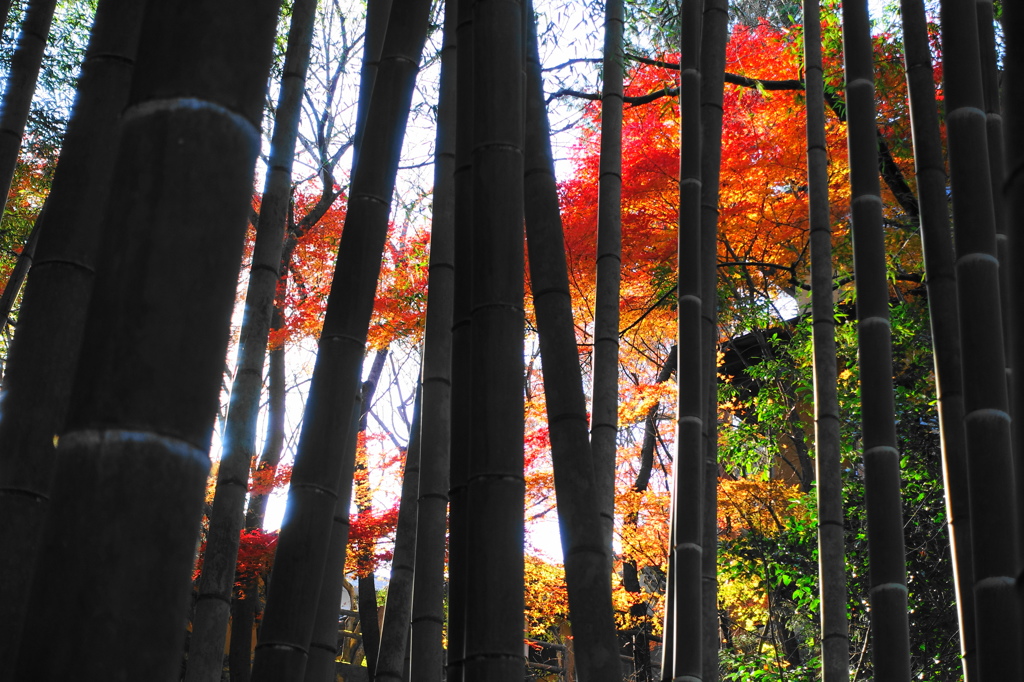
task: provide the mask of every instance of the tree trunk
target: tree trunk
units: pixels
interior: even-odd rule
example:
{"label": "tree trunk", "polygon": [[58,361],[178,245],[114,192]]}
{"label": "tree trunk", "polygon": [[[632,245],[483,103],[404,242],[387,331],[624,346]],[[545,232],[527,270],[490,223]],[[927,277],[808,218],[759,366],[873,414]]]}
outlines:
{"label": "tree trunk", "polygon": [[923,247],[934,358],[948,524],[951,544],[964,676],[967,682],[977,679],[974,598],[974,576],[971,546],[969,492],[964,425],[963,382],[961,367],[959,328],[952,236],[950,231],[946,173],[941,142],[932,61],[923,2],[919,0],[903,0],[901,7],[909,95]]}
{"label": "tree trunk", "polygon": [[[13,54],[0,109],[0,196],[5,206],[11,186],[32,101],[43,55],[56,5],[56,0],[30,0],[25,11],[17,47]],[[0,332],[10,313],[10,308],[0,311]],[[13,295],[8,301],[13,304]]]}
{"label": "tree trunk", "polygon": [[619,320],[621,269],[622,120],[623,102],[623,23],[624,9],[622,0],[606,0],[605,7],[599,179],[595,299],[594,306],[593,384],[591,444],[602,524],[605,532],[604,544],[611,546],[614,523],[616,448],[618,430]]}
{"label": "tree trunk", "polygon": [[294,4],[266,179],[263,194],[240,334],[237,366],[230,396],[216,490],[209,521],[207,541],[189,648],[186,682],[219,682],[223,666],[223,654],[235,576],[235,568],[251,465],[255,455],[256,434],[266,352],[277,287],[282,271],[282,248],[291,195],[291,174],[316,11],[316,0],[297,0]]}
{"label": "tree trunk", "polygon": [[[338,496],[334,509],[327,556],[323,572],[324,576],[339,576],[338,580],[324,580],[318,597],[319,603],[314,617],[308,660],[304,672],[305,680],[334,680],[337,673],[336,659],[338,652],[339,621],[341,597],[350,527],[350,509],[353,489],[353,469],[345,465],[338,488]],[[361,393],[354,402],[350,418],[351,422],[347,441],[341,454],[345,462],[355,462],[360,418],[365,404]],[[365,651],[366,635],[364,630],[363,643]]]}
{"label": "tree trunk", "polygon": [[705,462],[703,448],[706,405],[704,398],[705,357],[702,351],[701,194],[701,88],[700,51],[702,3],[698,0],[684,0],[681,11],[680,104],[681,147],[679,183],[678,266],[678,359],[677,452],[673,468],[673,488],[670,530],[669,578],[667,591],[663,675],[666,679],[699,680],[703,674],[702,565],[704,474]]}
{"label": "tree trunk", "polygon": [[865,493],[868,521],[869,576],[874,670],[878,680],[909,680],[910,666],[905,552],[900,491],[900,458],[896,437],[888,287],[877,158],[878,137],[875,120],[873,53],[866,1],[852,1],[843,4],[843,32],[846,66],[852,226],[857,297],[858,343],[860,364]]}
{"label": "tree trunk", "polygon": [[421,456],[412,611],[411,657],[414,662],[409,679],[415,682],[439,682],[444,668],[443,630],[444,622],[444,579],[451,434],[452,320],[455,295],[454,226],[455,111],[457,52],[455,37],[458,3],[446,2],[435,149],[434,191],[428,286],[428,308],[426,315],[421,385],[422,389],[420,439]]}
{"label": "tree trunk", "polygon": [[7,361],[0,418],[0,516],[6,520],[0,527],[0,668],[11,669],[17,649],[41,525],[47,508],[54,461],[54,436],[62,428],[84,326],[100,232],[103,202],[107,195],[119,132],[117,120],[127,101],[142,11],[137,0],[106,0],[99,5],[79,83],[78,93],[49,197],[33,231],[33,239],[39,238],[38,254],[19,314],[18,328]]}
{"label": "tree trunk", "polygon": [[465,679],[495,682],[521,682],[524,673],[523,626],[524,602],[523,579],[524,505],[523,450],[524,424],[523,387],[524,282],[523,231],[523,5],[514,0],[500,3],[474,2],[472,8],[473,123],[472,170],[473,190],[471,390],[471,445],[466,492],[469,543],[472,548],[467,564],[467,590],[471,598],[466,605]]}
{"label": "tree trunk", "polygon": [[[1007,203],[1010,255],[1013,263],[1024,263],[1024,201],[1024,90],[1018,87],[1007,87],[1004,94],[1006,118],[1005,136],[1006,182],[1002,190]],[[1024,431],[1019,427],[1024,421],[1024,383],[1021,379],[1021,369],[1024,365],[1024,345],[1018,342],[1011,345],[1011,364],[1014,374],[1012,400],[1015,428],[1013,446],[1014,454],[1015,488],[1019,520],[1024,501]],[[1018,4],[1012,3],[1003,8],[1003,24],[1006,46],[1004,64],[1006,83],[1021,83],[1024,76],[1024,9]],[[1016,294],[1011,300],[1012,337],[1018,340],[1024,337],[1024,298]],[[1016,267],[1011,270],[1011,291],[1017,292],[1024,291],[1024,268]],[[1024,577],[1017,575],[1017,600],[1019,613],[1024,611]],[[1018,644],[1018,657],[1024,657],[1024,648]]]}
{"label": "tree trunk", "polygon": [[1019,648],[1020,624],[1013,584],[1016,575],[1019,519],[1015,510],[1009,408],[1006,384],[995,219],[992,196],[976,12],[970,3],[942,2],[942,30],[948,148],[956,249],[956,275],[960,320],[960,333],[968,471],[969,475],[978,668],[981,679],[1019,679],[1021,662],[1005,653]]}
{"label": "tree trunk", "polygon": [[360,159],[356,167],[338,257],[297,452],[284,525],[281,530],[274,570],[254,663],[253,676],[257,682],[300,680],[305,666],[328,548],[330,529],[342,473],[352,472],[352,464],[337,457],[351,430],[347,420],[337,418],[352,411],[380,269],[401,145],[428,22],[429,4],[421,0],[397,0],[393,5],[381,63],[370,103]]}
{"label": "tree trunk", "polygon": [[703,428],[704,470],[702,552],[703,682],[718,682],[720,637],[718,613],[718,577],[717,573],[718,525],[718,376],[717,371],[719,335],[717,311],[719,192],[721,160],[725,62],[728,37],[728,0],[705,0],[703,9],[701,47],[701,124],[702,128],[701,193],[701,275],[704,406]]}
{"label": "tree trunk", "polygon": [[403,474],[399,513],[391,570],[374,679],[406,681],[405,669],[411,618],[412,596],[417,541],[415,534],[418,523],[417,500],[419,496],[421,445],[420,431],[421,427],[422,388],[418,388]]}
{"label": "tree trunk", "polygon": [[458,0],[457,39],[458,47],[457,74],[454,191],[454,240],[455,286],[452,335],[451,398],[451,426],[448,567],[447,681],[464,682],[467,632],[466,609],[470,597],[468,593],[470,552],[467,489],[473,413],[471,389],[472,371],[469,361],[473,344],[471,311],[472,307],[473,213],[473,117],[474,61],[473,57],[474,25],[472,14],[472,0]]}
{"label": "tree trunk", "polygon": [[804,0],[804,56],[806,67],[806,125],[811,263],[812,323],[818,528],[822,682],[846,682],[849,678],[849,628],[848,624],[841,451],[841,429],[838,396],[838,377],[833,290],[832,237],[829,201],[828,160],[825,131],[824,86],[822,62],[820,6],[818,0]]}
{"label": "tree trunk", "polygon": [[[252,170],[259,148],[261,115],[278,7],[276,2],[150,4],[143,20],[138,61],[130,102],[122,118],[122,141],[111,185],[120,189],[109,211],[103,251],[111,255],[99,268],[66,428],[60,439],[50,512],[44,530],[16,679],[165,680],[178,679],[197,530],[202,510],[210,444],[247,217],[250,209]],[[68,623],[89,623],[87,635],[69,640],[61,637]]]}
{"label": "tree trunk", "polygon": [[[550,136],[532,8],[528,2],[529,29],[528,42],[525,161],[526,223],[531,283],[536,314],[554,472],[555,489],[577,668],[582,679],[590,681],[621,681],[622,674],[612,606],[610,524],[608,499],[614,491],[597,471],[615,463],[590,456],[597,444],[588,438],[586,406],[574,326],[558,194],[550,143]],[[617,378],[617,352],[611,356]],[[614,458],[614,429],[611,430],[611,453]],[[616,23],[621,36],[621,15],[610,23]],[[621,111],[621,93],[616,100]],[[617,349],[617,320],[614,338]]]}

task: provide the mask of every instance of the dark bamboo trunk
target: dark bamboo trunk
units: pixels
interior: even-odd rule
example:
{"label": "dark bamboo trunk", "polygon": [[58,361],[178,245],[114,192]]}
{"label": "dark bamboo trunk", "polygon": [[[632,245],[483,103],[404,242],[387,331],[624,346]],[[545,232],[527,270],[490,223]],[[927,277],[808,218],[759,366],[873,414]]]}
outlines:
{"label": "dark bamboo trunk", "polygon": [[[284,449],[286,397],[285,376],[285,350],[283,345],[270,349],[268,356],[268,387],[267,430],[263,451],[256,469],[264,477],[274,477]],[[242,588],[232,599],[231,609],[232,635],[229,644],[229,666],[232,682],[250,682],[253,644],[251,635],[257,611],[262,610],[259,582],[254,580]],[[246,530],[262,529],[270,491],[250,493],[246,516]],[[272,330],[282,328],[284,317],[282,310],[287,279],[283,277],[279,282],[272,321]]]}
{"label": "dark bamboo trunk", "polygon": [[835,319],[831,216],[829,202],[828,156],[825,131],[824,86],[822,62],[820,6],[818,0],[804,0],[804,46],[806,101],[806,126],[811,270],[816,473],[817,490],[821,648],[822,682],[846,682],[849,678],[849,626],[847,614],[847,595],[841,455],[841,426],[839,410]]}
{"label": "dark bamboo trunk", "polygon": [[861,377],[861,403],[864,457],[865,497],[868,522],[868,544],[873,664],[877,678],[891,681],[909,680],[910,666],[905,552],[900,491],[900,457],[896,441],[888,286],[878,169],[878,138],[875,120],[873,55],[866,1],[851,1],[843,4],[843,33],[845,57],[852,224],[857,296],[858,342]]}
{"label": "dark bamboo trunk", "polygon": [[474,61],[473,57],[474,25],[471,0],[457,0],[458,12],[456,39],[458,43],[454,188],[454,239],[455,287],[452,334],[451,401],[451,425],[448,566],[449,590],[447,641],[447,681],[462,682],[466,679],[465,667],[470,546],[467,489],[473,413],[471,389],[472,371],[469,360],[473,343],[471,314],[474,211],[472,174]]}
{"label": "dark bamboo trunk", "polygon": [[[1003,120],[1000,102],[1000,75],[998,63],[993,0],[975,0],[977,22],[979,54],[982,73],[982,84],[991,181],[997,245],[997,255],[1000,265],[999,276],[1001,315],[1004,322],[1009,316],[1009,274],[1011,267],[1008,261],[1009,252],[1006,211],[1001,190],[1005,182],[1005,171],[1003,128]],[[1009,345],[1009,324],[1004,323],[1004,347]]]}
{"label": "dark bamboo trunk", "polygon": [[472,86],[473,91],[472,186],[473,226],[471,280],[471,445],[466,487],[467,535],[471,550],[467,563],[467,592],[464,679],[493,682],[519,682],[524,676],[523,638],[524,502],[523,453],[524,418],[523,407],[524,264],[523,245],[523,64],[524,40],[522,3],[511,1],[473,3]]}
{"label": "dark bamboo trunk", "polygon": [[923,247],[934,358],[948,524],[954,564],[954,574],[964,676],[967,682],[977,679],[973,583],[974,577],[971,544],[969,492],[964,423],[963,385],[952,236],[950,231],[946,172],[941,143],[932,61],[923,2],[919,0],[904,0],[901,4],[908,88],[911,111],[915,163],[920,210],[920,228]]}
{"label": "dark bamboo trunk", "polygon": [[[1005,132],[1006,183],[1003,190],[1007,205],[1010,257],[1014,263],[1024,262],[1024,204],[1024,89],[1013,86],[1024,82],[1024,9],[1017,2],[1004,6],[1002,19],[1005,37],[1004,75],[1009,86],[1004,90],[1006,123]],[[1024,421],[1024,385],[1020,368],[1024,366],[1024,345],[1018,342],[1011,345],[1011,364],[1014,374],[1012,400],[1015,428],[1013,441],[1015,473],[1015,490],[1018,502],[1018,516],[1024,499],[1024,431],[1019,427]],[[1019,340],[1024,336],[1024,298],[1015,294],[1011,299],[1012,338]],[[1012,270],[1010,280],[1011,290],[1017,292],[1024,291],[1024,269],[1017,267]],[[1024,577],[1017,575],[1017,598],[1019,610],[1024,610]],[[1024,657],[1024,643],[1018,639],[1017,649],[1019,657]]]}
{"label": "dark bamboo trunk", "polygon": [[355,397],[380,268],[400,150],[426,31],[430,4],[419,0],[396,1],[393,5],[381,62],[368,111],[367,125],[352,183],[346,219],[306,409],[291,483],[285,523],[281,530],[273,576],[254,661],[253,678],[258,681],[302,680],[327,555],[331,524],[342,474],[351,475],[352,463],[337,456],[351,429],[348,419],[337,416],[350,414]]}
{"label": "dark bamboo trunk", "polygon": [[[6,204],[20,152],[21,144],[29,114],[43,55],[56,5],[56,0],[30,0],[25,11],[17,46],[12,58],[0,108],[0,199]],[[9,306],[7,310],[0,310],[0,330],[5,323],[10,312]],[[8,298],[13,304],[13,296]]]}
{"label": "dark bamboo trunk", "polygon": [[623,26],[624,6],[622,0],[605,0],[603,83],[601,120],[595,299],[594,304],[593,387],[591,437],[591,447],[606,544],[611,547],[614,520],[616,449],[618,426],[619,322],[621,268],[622,113],[623,109]]}
{"label": "dark bamboo trunk", "polygon": [[972,4],[947,0],[942,3],[942,32],[948,148],[956,249],[956,281],[960,318],[960,334],[972,541],[978,670],[981,680],[1020,678],[1020,661],[1006,653],[1019,647],[1020,625],[1013,583],[1017,573],[1018,520],[1014,494],[1009,407],[1006,386],[995,213],[992,194],[976,10]]}
{"label": "dark bamboo trunk", "polygon": [[219,682],[223,666],[223,654],[230,611],[240,533],[244,525],[244,512],[250,469],[255,454],[257,425],[267,345],[273,312],[275,295],[282,270],[282,248],[291,197],[291,174],[316,10],[316,0],[297,0],[294,4],[268,166],[262,199],[240,333],[237,367],[232,385],[223,437],[223,447],[214,499],[209,519],[206,549],[193,620],[185,682]]}
{"label": "dark bamboo trunk", "polygon": [[380,632],[380,642],[374,678],[378,680],[393,680],[399,682],[406,680],[406,658],[411,621],[412,595],[417,541],[415,534],[418,523],[417,501],[419,494],[421,447],[420,429],[421,425],[422,389],[418,387],[417,394],[403,474],[398,521],[383,621]]}
{"label": "dark bamboo trunk", "polygon": [[444,580],[451,434],[452,317],[455,296],[454,243],[454,216],[455,112],[457,52],[455,37],[458,3],[449,1],[445,6],[445,18],[438,105],[428,294],[421,379],[422,394],[420,437],[421,456],[412,611],[411,654],[412,664],[410,678],[414,682],[439,682],[444,669],[443,629],[444,623]]}
{"label": "dark bamboo trunk", "polygon": [[[308,659],[303,678],[308,682],[316,680],[334,680],[337,673],[336,659],[338,652],[338,645],[340,606],[350,528],[350,511],[353,489],[353,469],[346,468],[342,473],[333,515],[327,556],[323,572],[324,576],[338,576],[337,580],[324,580],[321,585],[317,610],[314,618]],[[355,461],[359,428],[362,413],[369,402],[364,400],[365,394],[360,392],[353,405],[350,432],[341,457],[346,461]],[[368,627],[361,623],[365,652]],[[372,614],[374,625],[376,624],[376,608]]]}
{"label": "dark bamboo trunk", "polygon": [[127,101],[141,18],[141,6],[137,1],[107,0],[99,5],[79,84],[77,100],[66,132],[61,158],[46,205],[33,230],[33,239],[39,239],[38,254],[21,308],[18,327],[7,361],[0,418],[0,514],[6,521],[0,528],[0,664],[12,661],[17,648],[38,537],[48,500],[54,461],[54,437],[63,424],[89,299],[101,224],[101,214],[113,166],[118,134],[118,117]]}
{"label": "dark bamboo trunk", "polygon": [[718,615],[718,576],[717,572],[718,524],[718,390],[717,357],[719,338],[717,311],[717,288],[719,200],[725,63],[728,38],[728,0],[705,0],[703,10],[701,48],[701,123],[702,127],[701,196],[701,270],[703,379],[704,387],[704,481],[702,555],[703,682],[717,682],[719,670],[719,651],[721,639]]}
{"label": "dark bamboo trunk", "polygon": [[[100,680],[121,679],[178,680],[197,529],[202,510],[210,445],[251,193],[252,170],[259,148],[261,115],[278,7],[276,2],[193,2],[149,5],[142,24],[139,55],[129,105],[122,119],[122,141],[111,185],[120,189],[106,212],[105,260],[98,270],[66,427],[60,439],[50,512],[45,527],[16,675],[16,680],[59,679]],[[63,638],[68,623],[81,625],[82,637]]]}
{"label": "dark bamboo trunk", "polygon": [[[538,330],[547,413],[551,442],[556,498],[568,594],[577,674],[585,681],[621,681],[622,675],[611,597],[610,518],[603,516],[609,510],[604,496],[612,491],[605,488],[596,471],[610,463],[592,458],[590,449],[598,447],[588,435],[586,406],[574,326],[558,193],[550,142],[550,134],[531,3],[528,9],[529,20],[525,157],[526,225],[531,283]],[[621,112],[621,92],[617,102]],[[621,14],[617,20],[621,33]],[[613,356],[616,372],[618,358]]]}
{"label": "dark bamboo trunk", "polygon": [[[355,463],[357,435],[366,431],[369,414],[388,354],[388,348],[376,351],[359,396],[361,407],[354,415],[355,421],[343,461],[353,463],[353,467],[343,469],[338,485],[338,497],[328,552],[328,560],[323,572],[305,677],[305,682],[332,682],[336,673],[335,659],[338,649],[338,627],[350,525],[349,521],[350,503],[354,493],[358,513],[369,511],[366,477],[361,478],[362,485],[356,485],[354,471],[366,472],[365,462]],[[380,643],[380,634],[374,572],[372,570],[358,578],[358,610],[368,679],[373,682]]]}
{"label": "dark bamboo trunk", "polygon": [[680,98],[681,142],[679,186],[678,261],[678,357],[677,452],[673,468],[673,489],[670,529],[669,577],[667,594],[663,675],[665,679],[699,680],[703,673],[702,569],[704,473],[705,357],[702,351],[703,318],[701,264],[701,90],[700,51],[702,4],[699,0],[684,0],[681,12]]}

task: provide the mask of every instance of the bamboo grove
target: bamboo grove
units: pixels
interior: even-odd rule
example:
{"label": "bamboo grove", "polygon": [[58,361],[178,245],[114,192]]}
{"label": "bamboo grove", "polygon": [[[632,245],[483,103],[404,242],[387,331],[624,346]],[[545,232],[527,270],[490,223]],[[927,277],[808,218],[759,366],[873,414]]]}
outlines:
{"label": "bamboo grove", "polygon": [[[872,18],[867,0],[607,2],[599,7],[506,0],[373,0],[347,8],[340,0],[6,1],[0,57],[7,76],[0,111],[0,182],[7,202],[0,230],[0,353],[0,670],[5,680],[308,681],[371,679],[407,682],[822,680],[1024,680],[1024,467],[1021,274],[1024,157],[1021,8],[985,0],[903,0]],[[559,560],[535,551],[536,525],[557,517]],[[280,530],[267,526],[274,500],[285,500]],[[422,164],[409,158],[416,144],[431,148]],[[338,630],[355,616],[358,635]]]}

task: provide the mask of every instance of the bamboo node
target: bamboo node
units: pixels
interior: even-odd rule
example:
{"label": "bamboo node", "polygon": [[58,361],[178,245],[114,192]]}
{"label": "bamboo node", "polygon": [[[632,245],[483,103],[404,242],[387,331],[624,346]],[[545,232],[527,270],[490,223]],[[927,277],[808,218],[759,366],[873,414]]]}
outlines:
{"label": "bamboo node", "polygon": [[211,113],[222,117],[230,121],[249,138],[253,144],[259,144],[261,133],[259,126],[255,125],[243,116],[217,103],[207,100],[189,97],[178,98],[156,99],[143,102],[130,107],[125,112],[122,120],[126,122],[135,119],[166,112],[189,111],[201,111]]}
{"label": "bamboo node", "polygon": [[199,448],[188,442],[174,437],[153,432],[111,429],[86,429],[67,433],[61,436],[59,446],[62,450],[70,448],[97,449],[107,446],[155,445],[163,449],[166,454],[193,461],[206,467],[210,466],[206,450]]}

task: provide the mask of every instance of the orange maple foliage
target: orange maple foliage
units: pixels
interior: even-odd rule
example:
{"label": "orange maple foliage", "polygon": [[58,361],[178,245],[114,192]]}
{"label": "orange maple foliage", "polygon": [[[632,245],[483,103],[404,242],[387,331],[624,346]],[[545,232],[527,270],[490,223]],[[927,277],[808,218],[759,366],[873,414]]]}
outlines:
{"label": "orange maple foliage", "polygon": [[[372,350],[387,347],[392,341],[404,339],[414,343],[421,337],[424,321],[429,250],[429,233],[423,229],[402,229],[392,226],[385,249],[372,320],[368,335],[368,345]],[[271,331],[270,342],[272,347],[303,338],[317,338],[321,330],[346,213],[345,195],[341,195],[319,221],[298,238],[289,262],[289,281],[285,298],[285,327]],[[316,194],[297,190],[293,202],[293,212],[298,220],[308,214],[319,198]],[[251,257],[252,240],[256,233],[251,229],[246,254]],[[258,211],[259,196],[253,201]]]}

